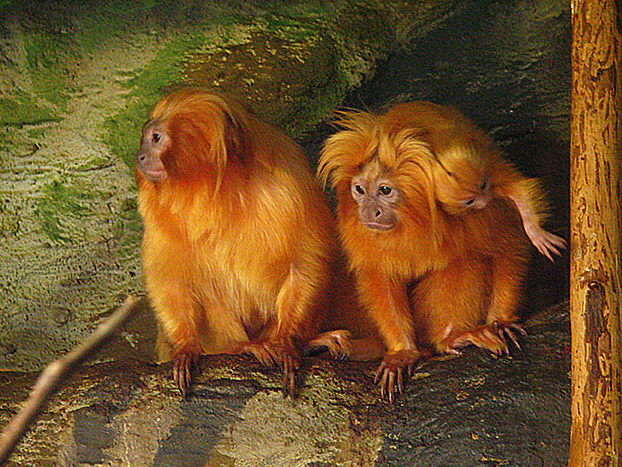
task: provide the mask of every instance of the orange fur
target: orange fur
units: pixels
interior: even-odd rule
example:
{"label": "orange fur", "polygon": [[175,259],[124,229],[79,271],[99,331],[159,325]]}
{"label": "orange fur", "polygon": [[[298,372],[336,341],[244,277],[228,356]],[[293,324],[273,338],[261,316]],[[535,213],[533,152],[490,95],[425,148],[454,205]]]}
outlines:
{"label": "orange fur", "polygon": [[482,209],[495,197],[504,197],[514,202],[521,216],[523,226],[529,238],[538,251],[551,260],[567,246],[565,240],[545,230],[542,226],[547,217],[547,205],[543,191],[538,180],[525,177],[507,161],[488,135],[454,108],[425,102],[412,102],[396,106],[387,113],[386,119],[408,125],[419,133],[419,138],[427,144],[438,162],[432,166],[433,175],[436,181],[435,188],[436,199],[442,203],[445,211],[458,214],[466,209]]}
{"label": "orange fur", "polygon": [[318,332],[318,310],[326,308],[327,290],[335,248],[331,213],[299,147],[283,134],[255,118],[238,105],[220,96],[204,91],[191,89],[178,91],[164,98],[155,106],[145,127],[136,173],[139,190],[139,209],[144,219],[143,262],[146,286],[165,340],[171,349],[176,381],[184,393],[191,381],[190,370],[199,354],[250,352],[264,363],[283,365],[288,385],[292,385],[299,358],[298,345],[307,341]]}
{"label": "orange fur", "polygon": [[[343,129],[328,139],[322,152],[318,174],[323,183],[330,182],[336,188],[338,200],[337,216],[342,243],[356,277],[360,297],[375,322],[388,349],[378,373],[382,391],[392,401],[395,391],[401,391],[403,375],[421,355],[419,345],[429,346],[439,352],[456,352],[465,345],[473,344],[499,354],[508,352],[506,337],[516,340],[512,330],[521,330],[515,323],[521,283],[526,268],[528,244],[516,205],[503,193],[493,192],[484,209],[454,209],[451,197],[440,199],[447,191],[439,166],[439,152],[465,136],[454,128],[453,114],[432,123],[428,115],[414,116],[409,113],[417,109],[407,105],[378,116],[363,112],[346,112],[338,123]],[[387,230],[375,230],[365,225],[352,191],[353,182],[368,188],[380,180],[400,193],[392,207],[398,222]],[[464,166],[478,175],[493,167],[484,158],[476,157],[473,164]]]}

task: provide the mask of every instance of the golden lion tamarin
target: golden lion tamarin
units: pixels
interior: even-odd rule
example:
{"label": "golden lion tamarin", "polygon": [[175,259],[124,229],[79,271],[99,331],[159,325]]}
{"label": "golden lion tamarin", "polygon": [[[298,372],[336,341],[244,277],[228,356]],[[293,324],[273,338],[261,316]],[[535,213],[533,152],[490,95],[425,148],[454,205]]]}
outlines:
{"label": "golden lion tamarin", "polygon": [[553,254],[558,255],[566,246],[565,240],[545,230],[542,225],[546,219],[547,206],[538,179],[525,177],[509,163],[487,134],[453,107],[442,106],[427,102],[412,102],[395,106],[387,113],[386,118],[405,123],[420,133],[420,138],[425,141],[438,163],[432,166],[436,197],[447,212],[458,213],[466,209],[483,209],[493,197],[504,197],[512,200],[520,214],[525,231],[533,245],[544,255],[551,260]]}
{"label": "golden lion tamarin", "polygon": [[[139,208],[145,227],[142,254],[146,287],[174,364],[174,379],[184,395],[191,382],[191,370],[200,354],[250,353],[266,365],[278,364],[283,368],[285,388],[291,393],[294,387],[294,377],[299,365],[299,347],[316,335],[320,320],[317,310],[325,310],[335,246],[332,214],[300,148],[285,135],[254,117],[237,104],[219,95],[196,89],[183,89],[163,98],[153,109],[143,130],[141,148],[138,154],[136,175],[139,192]],[[338,335],[336,341],[324,341],[339,347]]]}
{"label": "golden lion tamarin", "polygon": [[411,103],[397,106],[381,116],[362,112],[344,112],[338,124],[343,129],[328,139],[322,151],[318,173],[324,183],[330,182],[336,189],[338,201],[337,215],[341,239],[351,268],[355,275],[360,298],[375,322],[388,350],[377,373],[383,395],[393,400],[395,391],[402,391],[404,371],[409,371],[421,355],[419,345],[440,352],[457,353],[461,347],[472,344],[498,354],[509,353],[507,339],[518,345],[517,332],[524,332],[516,322],[521,283],[526,270],[530,239],[544,254],[557,253],[565,242],[541,229],[543,207],[536,183],[522,176],[500,157],[485,135],[456,111],[425,103]]}

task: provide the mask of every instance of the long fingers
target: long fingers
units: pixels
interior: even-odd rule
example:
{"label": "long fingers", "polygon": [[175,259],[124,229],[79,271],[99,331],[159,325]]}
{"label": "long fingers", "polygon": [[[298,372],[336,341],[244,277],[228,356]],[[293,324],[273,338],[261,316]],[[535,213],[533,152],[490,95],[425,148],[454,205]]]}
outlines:
{"label": "long fingers", "polygon": [[380,386],[381,399],[386,399],[390,403],[394,402],[396,393],[401,394],[404,389],[404,376],[411,377],[415,364],[422,355],[416,350],[403,350],[401,351],[388,352],[380,366],[376,372],[374,382]]}
{"label": "long fingers", "polygon": [[193,352],[179,352],[173,359],[173,378],[183,397],[186,397],[187,393],[192,381],[192,373],[198,361],[199,355]]}
{"label": "long fingers", "polygon": [[495,356],[499,357],[503,355],[509,355],[509,349],[505,340],[501,338],[498,334],[488,327],[484,327],[476,332],[472,333],[471,342],[473,344],[480,348],[483,348],[488,350]]}
{"label": "long fingers", "polygon": [[307,345],[308,349],[320,348],[324,348],[328,350],[333,358],[338,359],[345,359],[352,354],[352,350],[351,337],[349,332],[345,330],[337,330],[322,334],[311,341]]}
{"label": "long fingers", "polygon": [[457,353],[458,350],[467,346],[472,345],[489,351],[495,356],[499,357],[504,355],[509,356],[510,352],[508,343],[511,342],[517,349],[521,350],[520,341],[518,335],[526,335],[525,330],[519,325],[515,323],[504,323],[496,322],[491,325],[485,325],[478,328],[469,330],[451,338],[446,342],[443,343],[443,351],[450,353]]}
{"label": "long fingers", "polygon": [[517,332],[523,336],[527,335],[527,332],[519,325],[515,323],[509,323],[501,325],[495,322],[496,331],[500,338],[504,340],[507,344],[507,338],[520,350],[522,350],[519,339],[516,334]]}
{"label": "long fingers", "polygon": [[245,343],[242,347],[242,352],[252,354],[263,364],[269,367],[280,366],[283,372],[282,382],[283,386],[283,391],[286,396],[295,397],[297,373],[300,367],[300,360],[297,352],[293,346],[285,343],[265,341]]}
{"label": "long fingers", "polygon": [[400,395],[403,391],[403,368],[386,368],[380,367],[376,374],[375,382],[379,385],[381,398],[386,400],[390,403],[394,402],[396,392]]}
{"label": "long fingers", "polygon": [[282,362],[283,378],[282,377],[284,395],[293,398],[295,397],[296,389],[296,381],[300,366],[300,362],[297,356],[288,354],[283,356]]}
{"label": "long fingers", "polygon": [[540,253],[547,257],[550,261],[554,261],[553,255],[560,256],[562,255],[562,250],[567,249],[567,244],[566,240],[556,235],[542,229],[539,229],[538,231],[530,235],[530,239],[533,244]]}

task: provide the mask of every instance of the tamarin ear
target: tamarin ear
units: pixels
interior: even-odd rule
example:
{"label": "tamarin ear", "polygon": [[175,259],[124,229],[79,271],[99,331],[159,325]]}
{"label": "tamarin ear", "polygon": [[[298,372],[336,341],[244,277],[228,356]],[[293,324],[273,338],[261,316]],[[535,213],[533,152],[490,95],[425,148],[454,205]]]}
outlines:
{"label": "tamarin ear", "polygon": [[248,160],[252,150],[251,145],[250,136],[244,126],[240,124],[233,114],[230,111],[226,113],[226,117],[224,129],[224,138],[223,138],[225,149],[226,147],[227,158],[235,158],[243,163]]}

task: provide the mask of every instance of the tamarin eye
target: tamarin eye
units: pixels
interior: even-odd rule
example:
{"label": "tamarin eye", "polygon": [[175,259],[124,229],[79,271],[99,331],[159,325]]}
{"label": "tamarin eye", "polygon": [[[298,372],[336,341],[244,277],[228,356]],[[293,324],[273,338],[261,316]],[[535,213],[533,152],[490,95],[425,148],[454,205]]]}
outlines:
{"label": "tamarin eye", "polygon": [[153,132],[152,136],[152,140],[155,144],[156,143],[160,142],[161,138],[161,134],[157,132]]}
{"label": "tamarin eye", "polygon": [[365,194],[365,192],[364,188],[360,185],[355,185],[355,187],[354,188],[357,193],[363,195]]}
{"label": "tamarin eye", "polygon": [[386,196],[387,195],[391,194],[392,190],[392,188],[388,186],[384,185],[383,185],[379,187],[379,191],[381,194]]}
{"label": "tamarin eye", "polygon": [[475,198],[472,198],[468,199],[465,203],[466,206],[469,206],[473,204],[475,200]]}

